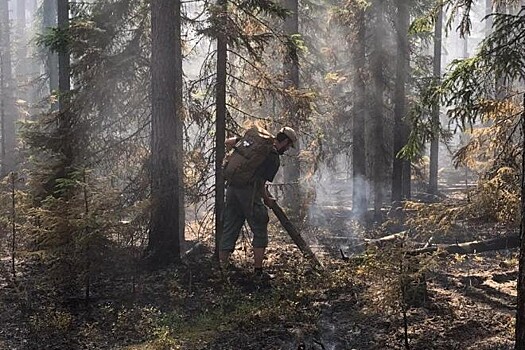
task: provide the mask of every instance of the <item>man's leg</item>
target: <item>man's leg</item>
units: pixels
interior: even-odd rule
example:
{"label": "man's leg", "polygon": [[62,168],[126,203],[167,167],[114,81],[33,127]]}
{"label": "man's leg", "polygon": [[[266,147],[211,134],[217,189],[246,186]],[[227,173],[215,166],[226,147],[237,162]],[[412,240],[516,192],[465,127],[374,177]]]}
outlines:
{"label": "man's leg", "polygon": [[238,199],[234,188],[231,187],[227,189],[224,213],[223,226],[223,232],[219,246],[219,259],[221,267],[228,265],[230,256],[234,249],[242,227],[245,221],[245,217],[241,208],[241,204]]}
{"label": "man's leg", "polygon": [[265,252],[268,242],[268,227],[269,218],[267,209],[262,202],[255,202],[253,205],[253,211],[251,216],[247,220],[253,233],[253,239],[252,243],[254,255],[254,268],[258,270],[262,268]]}
{"label": "man's leg", "polygon": [[255,248],[254,246],[253,250],[254,254],[254,268],[257,269],[262,269],[262,266],[265,252],[265,248]]}

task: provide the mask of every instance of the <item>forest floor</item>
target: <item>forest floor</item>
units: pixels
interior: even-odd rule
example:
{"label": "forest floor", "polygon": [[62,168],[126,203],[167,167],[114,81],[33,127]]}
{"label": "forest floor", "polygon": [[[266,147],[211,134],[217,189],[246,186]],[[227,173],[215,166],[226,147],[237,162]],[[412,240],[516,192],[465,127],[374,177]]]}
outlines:
{"label": "forest floor", "polygon": [[[237,271],[222,274],[211,257],[212,245],[202,241],[182,265],[156,272],[138,271],[132,276],[100,278],[92,282],[90,302],[86,302],[80,297],[58,301],[56,295],[33,280],[40,268],[31,264],[19,262],[17,280],[14,284],[9,272],[10,261],[7,257],[1,260],[0,280],[0,349],[118,349],[135,350],[158,349],[357,349],[473,349],[480,350],[513,349],[513,336],[516,299],[517,249],[468,255],[427,256],[420,259],[413,275],[401,272],[409,262],[402,260],[396,245],[381,248],[363,258],[343,260],[339,252],[341,235],[346,234],[349,242],[376,235],[370,231],[354,232],[350,224],[336,230],[337,223],[332,222],[327,226],[303,231],[324,264],[322,272],[313,269],[274,220],[270,224],[270,243],[265,264],[275,278],[269,281],[257,282],[252,277],[249,238],[245,236],[232,258]],[[500,225],[472,220],[461,226],[460,236],[462,241],[495,237],[508,234],[508,229]],[[411,300],[402,298],[400,284],[408,278],[415,280],[424,274],[419,280],[426,289],[422,301],[410,307]]]}

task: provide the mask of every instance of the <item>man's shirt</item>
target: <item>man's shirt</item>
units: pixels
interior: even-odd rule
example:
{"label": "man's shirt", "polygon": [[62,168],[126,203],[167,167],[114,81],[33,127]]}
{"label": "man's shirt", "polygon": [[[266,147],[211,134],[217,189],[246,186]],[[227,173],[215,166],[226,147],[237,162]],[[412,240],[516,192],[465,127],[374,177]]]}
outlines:
{"label": "man's shirt", "polygon": [[261,165],[257,169],[255,173],[255,177],[271,182],[273,181],[279,169],[280,165],[280,158],[278,153],[276,149],[274,148],[265,159]]}

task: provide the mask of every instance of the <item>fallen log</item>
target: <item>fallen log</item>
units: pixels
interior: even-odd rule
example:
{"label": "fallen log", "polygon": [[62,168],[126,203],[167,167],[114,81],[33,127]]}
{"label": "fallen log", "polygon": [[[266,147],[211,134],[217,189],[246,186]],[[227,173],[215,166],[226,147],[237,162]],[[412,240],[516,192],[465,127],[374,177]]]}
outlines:
{"label": "fallen log", "polygon": [[275,200],[273,203],[270,207],[280,222],[294,242],[300,250],[310,261],[315,267],[321,268],[323,267],[321,263],[317,258],[306,241],[303,239],[298,230],[295,226],[289,219],[282,209]]}
{"label": "fallen log", "polygon": [[[438,255],[453,254],[472,254],[496,250],[517,248],[520,244],[519,237],[517,234],[481,241],[475,241],[460,243],[446,245],[442,244],[429,246],[431,240],[428,241],[423,248],[407,251],[406,254],[412,256],[438,252]],[[395,234],[377,240],[372,240],[367,244],[374,243],[380,247],[382,242],[394,241],[392,240],[403,238],[403,236],[400,237]],[[347,256],[341,248],[340,253],[343,260],[351,260],[349,259],[359,260],[361,256]],[[358,246],[366,246],[366,243]]]}
{"label": "fallen log", "polygon": [[458,254],[470,254],[496,250],[516,248],[519,247],[520,241],[518,235],[514,234],[514,235],[496,238],[483,241],[476,241],[446,245],[435,245],[413,250],[406,253],[410,255],[417,255],[436,252]]}

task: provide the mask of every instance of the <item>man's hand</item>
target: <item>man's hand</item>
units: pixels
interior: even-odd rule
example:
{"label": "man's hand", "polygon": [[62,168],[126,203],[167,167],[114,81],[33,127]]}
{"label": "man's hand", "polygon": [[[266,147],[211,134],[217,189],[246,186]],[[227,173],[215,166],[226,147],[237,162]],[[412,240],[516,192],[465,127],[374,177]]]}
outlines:
{"label": "man's hand", "polygon": [[265,205],[269,207],[271,207],[275,204],[276,200],[276,199],[270,196],[264,196],[263,199]]}

